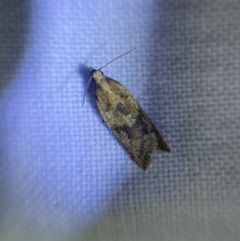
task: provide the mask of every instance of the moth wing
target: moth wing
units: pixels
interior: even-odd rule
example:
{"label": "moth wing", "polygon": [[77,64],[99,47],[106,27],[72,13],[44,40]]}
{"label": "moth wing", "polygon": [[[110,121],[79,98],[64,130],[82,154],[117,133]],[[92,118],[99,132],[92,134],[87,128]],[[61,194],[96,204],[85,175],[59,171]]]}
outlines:
{"label": "moth wing", "polygon": [[157,149],[164,151],[170,152],[170,149],[150,119],[138,103],[132,94],[122,85],[118,82],[108,77],[105,77],[108,85],[107,94],[103,88],[98,88],[96,93],[98,97],[97,102],[99,110],[104,120],[110,129],[128,153],[132,159],[141,169],[146,170],[150,165],[152,160],[151,156]]}
{"label": "moth wing", "polygon": [[118,123],[110,128],[113,133],[117,138],[123,146],[130,156],[133,161],[143,170],[147,170],[150,165],[152,161],[151,155],[157,150],[161,150],[167,152],[171,152],[169,147],[163,138],[144,111],[141,109],[139,109],[139,114],[131,128],[126,125],[121,127]]}

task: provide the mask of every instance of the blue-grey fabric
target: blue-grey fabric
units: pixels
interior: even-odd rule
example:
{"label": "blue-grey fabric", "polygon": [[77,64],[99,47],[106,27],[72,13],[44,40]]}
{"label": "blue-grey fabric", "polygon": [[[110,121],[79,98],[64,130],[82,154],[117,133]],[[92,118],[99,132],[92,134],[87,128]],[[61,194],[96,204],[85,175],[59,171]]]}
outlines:
{"label": "blue-grey fabric", "polygon": [[[0,234],[0,240],[9,241],[34,240],[39,241],[52,240],[82,240],[87,241],[102,240],[106,241],[137,240],[232,241],[239,240],[240,206],[240,52],[240,2],[236,0],[190,1],[184,0],[176,1],[150,0],[94,1],[65,0],[55,1],[43,0],[21,1],[21,5],[5,0],[0,5],[0,24],[1,28],[0,55]],[[86,71],[86,66],[97,68],[134,47],[135,51],[103,69],[105,75],[117,80],[130,90],[155,124],[171,147],[172,154],[157,153],[149,170],[144,173],[136,166],[104,124],[97,110],[92,92],[87,93],[84,106],[81,106],[84,89],[89,77]]]}

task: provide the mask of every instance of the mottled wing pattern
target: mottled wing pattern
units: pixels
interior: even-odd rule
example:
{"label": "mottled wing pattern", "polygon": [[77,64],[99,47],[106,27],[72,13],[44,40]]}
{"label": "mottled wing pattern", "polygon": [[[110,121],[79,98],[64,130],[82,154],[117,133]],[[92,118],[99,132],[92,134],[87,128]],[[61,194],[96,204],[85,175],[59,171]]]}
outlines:
{"label": "mottled wing pattern", "polygon": [[118,82],[108,77],[104,76],[105,80],[100,85],[96,85],[97,104],[104,121],[129,154],[132,159],[141,169],[146,170],[151,163],[151,154],[158,150],[170,152],[170,148],[169,147],[150,119],[138,103],[132,94],[122,85]]}

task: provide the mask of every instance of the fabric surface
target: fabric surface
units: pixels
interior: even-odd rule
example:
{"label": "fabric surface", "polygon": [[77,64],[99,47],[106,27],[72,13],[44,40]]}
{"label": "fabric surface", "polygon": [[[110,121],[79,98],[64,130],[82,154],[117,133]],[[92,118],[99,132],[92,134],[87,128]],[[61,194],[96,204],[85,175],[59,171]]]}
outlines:
{"label": "fabric surface", "polygon": [[[240,109],[240,27],[240,2],[236,0],[192,1],[183,0],[177,1],[90,1],[62,0],[58,1],[32,0],[21,5],[2,1],[0,9],[1,15],[0,70],[0,199],[0,240],[52,240],[114,240],[167,240],[232,241],[239,240],[240,206]],[[155,124],[171,147],[172,154],[157,153],[148,172],[140,171],[100,119],[92,93],[88,93],[83,108],[81,104],[84,89],[89,78],[85,66],[99,68],[112,59],[134,47],[135,51],[103,69],[104,74],[117,80],[130,90]]]}

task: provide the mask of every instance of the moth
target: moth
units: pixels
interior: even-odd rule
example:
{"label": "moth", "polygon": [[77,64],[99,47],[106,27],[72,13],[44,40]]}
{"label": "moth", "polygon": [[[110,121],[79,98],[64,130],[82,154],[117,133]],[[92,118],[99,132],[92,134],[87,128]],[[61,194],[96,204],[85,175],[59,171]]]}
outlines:
{"label": "moth", "polygon": [[89,72],[91,77],[85,89],[83,101],[84,102],[86,92],[92,80],[95,82],[95,86],[94,93],[99,111],[104,121],[113,134],[119,141],[135,163],[144,171],[148,169],[152,161],[151,155],[156,151],[159,150],[166,152],[171,152],[170,148],[148,116],[131,93],[121,84],[117,81],[106,76],[104,74],[101,70],[102,69],[117,59],[129,53],[135,49],[135,48],[119,56],[97,70],[89,66]]}

